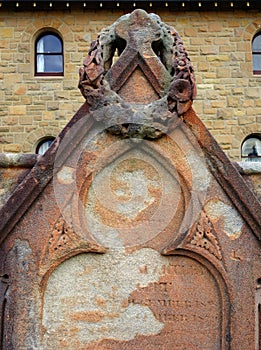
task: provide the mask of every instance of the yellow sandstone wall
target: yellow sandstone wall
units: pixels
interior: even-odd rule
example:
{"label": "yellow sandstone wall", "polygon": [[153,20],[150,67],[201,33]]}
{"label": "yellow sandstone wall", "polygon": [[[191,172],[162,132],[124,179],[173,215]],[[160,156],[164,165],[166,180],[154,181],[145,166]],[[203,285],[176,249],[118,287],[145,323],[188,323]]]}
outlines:
{"label": "yellow sandstone wall", "polygon": [[[78,71],[87,52],[91,41],[96,38],[101,29],[111,24],[124,13],[120,11],[99,10],[62,12],[5,12],[0,10],[0,152],[16,152],[33,153],[38,140],[45,136],[56,136],[71,118],[84,101],[83,97],[77,87],[78,81]],[[221,146],[232,160],[240,160],[241,144],[245,137],[254,132],[261,133],[261,76],[252,75],[251,41],[255,33],[261,30],[261,13],[256,11],[196,12],[172,12],[164,10],[155,12],[160,15],[161,19],[176,28],[186,45],[196,73],[198,93],[194,108]],[[65,77],[34,77],[34,40],[43,28],[52,28],[58,31],[64,40]]]}

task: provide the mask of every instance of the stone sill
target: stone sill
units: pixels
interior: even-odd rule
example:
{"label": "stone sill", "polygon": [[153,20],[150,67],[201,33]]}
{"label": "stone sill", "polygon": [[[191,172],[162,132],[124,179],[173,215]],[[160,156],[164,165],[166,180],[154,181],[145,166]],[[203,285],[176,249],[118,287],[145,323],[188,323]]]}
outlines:
{"label": "stone sill", "polygon": [[37,154],[31,154],[11,153],[0,153],[0,168],[8,168],[15,167],[28,168],[32,168],[40,156]]}
{"label": "stone sill", "polygon": [[248,175],[261,174],[261,162],[258,161],[254,162],[250,162],[244,161],[246,162],[236,162],[232,163],[237,167],[237,169],[240,173],[240,174],[244,175]]}

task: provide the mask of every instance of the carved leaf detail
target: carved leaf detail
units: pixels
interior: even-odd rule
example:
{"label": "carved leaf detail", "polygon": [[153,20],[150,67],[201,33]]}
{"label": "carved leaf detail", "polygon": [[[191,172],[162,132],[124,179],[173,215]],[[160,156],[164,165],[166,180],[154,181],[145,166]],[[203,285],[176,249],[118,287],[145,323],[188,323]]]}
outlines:
{"label": "carved leaf detail", "polygon": [[[127,138],[158,139],[172,129],[178,117],[182,117],[191,106],[196,95],[196,85],[194,69],[189,58],[187,50],[176,29],[167,25],[157,17],[142,10],[137,9],[127,16],[120,17],[118,21],[103,30],[98,37],[94,40],[79,72],[79,89],[89,105],[91,118],[104,123],[106,130],[113,134]],[[138,104],[130,102],[140,98],[134,92],[130,99],[124,95],[122,87],[131,86],[135,91],[137,82],[133,85],[133,81],[136,81],[136,72],[140,78],[145,77],[148,84],[148,104],[146,98],[141,100],[147,105],[141,111]],[[159,48],[152,48],[154,43],[164,37]],[[119,55],[117,62],[113,64],[115,49]],[[121,92],[127,100],[122,97]]]}
{"label": "carved leaf detail", "polygon": [[200,216],[200,219],[196,226],[194,230],[194,234],[190,242],[190,244],[194,245],[196,246],[207,250],[217,258],[220,260],[222,260],[221,250],[218,241],[213,232],[214,232],[213,226],[206,213],[202,212]]}
{"label": "carved leaf detail", "polygon": [[60,261],[64,259],[68,256],[75,255],[77,251],[77,253],[88,252],[103,253],[105,252],[105,248],[97,243],[93,240],[86,237],[81,237],[79,227],[73,225],[71,222],[72,219],[69,217],[67,222],[62,215],[60,215],[49,234],[48,239],[44,248],[42,257],[41,262],[41,274],[44,275],[50,268],[50,266],[54,266]]}
{"label": "carved leaf detail", "polygon": [[66,222],[63,218],[59,218],[54,227],[49,239],[49,247],[48,245],[49,254],[53,254],[57,251],[65,249],[69,243],[76,240],[78,238],[77,237],[74,232],[72,226],[66,223]]}

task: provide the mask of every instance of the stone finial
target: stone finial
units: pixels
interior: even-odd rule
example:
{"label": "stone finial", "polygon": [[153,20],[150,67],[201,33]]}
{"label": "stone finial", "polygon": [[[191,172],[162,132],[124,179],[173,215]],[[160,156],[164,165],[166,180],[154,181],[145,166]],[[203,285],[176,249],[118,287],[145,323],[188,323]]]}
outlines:
{"label": "stone finial", "polygon": [[[180,36],[174,28],[167,25],[155,14],[148,14],[142,10],[136,10],[130,14],[123,16],[109,27],[103,30],[96,40],[92,42],[91,47],[80,71],[79,89],[90,106],[90,112],[95,119],[104,122],[106,129],[113,133],[124,137],[157,138],[170,131],[174,120],[185,113],[191,106],[196,94],[196,89],[194,71]],[[113,64],[116,50],[118,54],[118,60]]]}

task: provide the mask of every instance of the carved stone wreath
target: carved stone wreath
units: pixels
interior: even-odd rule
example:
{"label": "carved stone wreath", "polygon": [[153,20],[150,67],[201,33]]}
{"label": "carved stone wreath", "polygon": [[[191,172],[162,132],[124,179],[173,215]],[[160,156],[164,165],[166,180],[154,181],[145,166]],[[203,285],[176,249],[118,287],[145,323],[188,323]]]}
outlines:
{"label": "carved stone wreath", "polygon": [[[96,40],[92,42],[91,47],[80,71],[79,88],[90,107],[89,111],[95,120],[103,122],[106,129],[112,133],[127,137],[145,138],[154,139],[160,137],[170,131],[176,118],[183,115],[191,106],[196,94],[196,89],[194,71],[187,52],[179,35],[173,27],[166,25],[156,14],[148,14],[142,10],[136,10],[130,14],[123,16],[108,28],[103,30]],[[141,104],[133,102],[126,102],[118,93],[121,88],[137,67],[141,69],[158,96],[158,99],[147,104]],[[115,51],[118,51],[119,57],[116,63],[112,64]]]}

